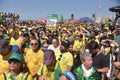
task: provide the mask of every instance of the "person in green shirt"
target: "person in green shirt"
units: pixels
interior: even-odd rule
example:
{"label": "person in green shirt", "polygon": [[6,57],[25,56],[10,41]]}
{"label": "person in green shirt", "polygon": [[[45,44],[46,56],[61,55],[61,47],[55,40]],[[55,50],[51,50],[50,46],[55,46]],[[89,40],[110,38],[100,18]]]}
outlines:
{"label": "person in green shirt", "polygon": [[101,80],[101,78],[97,70],[98,69],[93,66],[92,67],[93,60],[92,62],[92,57],[91,56],[93,55],[89,54],[91,53],[85,52],[83,53],[82,53],[80,57],[81,59],[82,64],[77,68],[74,70],[74,73],[77,79],[78,80]]}

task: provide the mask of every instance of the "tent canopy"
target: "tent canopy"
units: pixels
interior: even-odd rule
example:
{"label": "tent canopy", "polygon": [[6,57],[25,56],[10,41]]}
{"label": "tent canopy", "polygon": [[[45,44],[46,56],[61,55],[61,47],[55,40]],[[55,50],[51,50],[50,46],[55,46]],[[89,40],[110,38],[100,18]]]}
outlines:
{"label": "tent canopy", "polygon": [[40,23],[46,24],[47,20],[43,19],[37,21]]}
{"label": "tent canopy", "polygon": [[75,23],[79,22],[79,20],[72,20],[73,23]]}
{"label": "tent canopy", "polygon": [[93,19],[92,19],[88,17],[83,17],[79,19],[85,21],[89,22],[93,22]]}

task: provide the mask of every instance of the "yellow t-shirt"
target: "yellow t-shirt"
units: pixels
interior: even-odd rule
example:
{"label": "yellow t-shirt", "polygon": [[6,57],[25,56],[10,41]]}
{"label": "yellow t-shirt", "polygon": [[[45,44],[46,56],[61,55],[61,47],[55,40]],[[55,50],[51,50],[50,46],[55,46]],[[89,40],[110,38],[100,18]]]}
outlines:
{"label": "yellow t-shirt", "polygon": [[21,38],[19,38],[16,40],[12,37],[10,40],[10,45],[18,45],[19,46],[21,42]]}
{"label": "yellow t-shirt", "polygon": [[37,69],[42,65],[44,58],[44,54],[42,50],[38,50],[38,52],[34,52],[32,49],[28,49],[26,53],[26,56],[23,58],[25,58],[25,62],[26,62],[28,67],[30,71],[30,73],[34,73],[36,70]]}
{"label": "yellow t-shirt", "polygon": [[[0,73],[4,73],[4,72],[9,70],[9,66],[8,61],[3,60],[3,56],[1,54],[0,56]],[[1,78],[0,80],[2,80]]]}
{"label": "yellow t-shirt", "polygon": [[85,44],[86,46],[84,39],[83,41],[75,40],[73,46],[73,50],[76,51],[84,51],[85,48]]}
{"label": "yellow t-shirt", "polygon": [[[28,73],[20,73],[17,77],[13,77],[17,80],[26,80],[26,76],[27,77],[27,80],[33,80],[32,76],[29,74],[28,77],[27,76]],[[7,72],[9,71],[5,72],[6,78],[8,80],[12,80],[9,73]],[[0,76],[0,80],[4,80],[4,75],[2,73]]]}
{"label": "yellow t-shirt", "polygon": [[[71,53],[69,52],[61,53],[60,50],[55,50],[55,53],[56,59],[60,64],[62,72],[65,72],[63,71],[67,70],[67,66],[71,66],[72,68],[73,64],[73,57]],[[61,57],[59,56],[62,55]]]}
{"label": "yellow t-shirt", "polygon": [[[39,70],[37,74],[45,77],[46,79],[47,80],[54,80],[55,72],[55,70],[56,70],[58,66],[58,62],[57,62],[54,69],[53,68],[54,71],[48,71],[48,69],[46,65],[42,64],[42,65]],[[62,74],[61,70],[60,72],[61,68],[57,71],[58,73],[58,77],[60,73],[61,74]],[[58,79],[57,78],[57,80],[58,80]]]}

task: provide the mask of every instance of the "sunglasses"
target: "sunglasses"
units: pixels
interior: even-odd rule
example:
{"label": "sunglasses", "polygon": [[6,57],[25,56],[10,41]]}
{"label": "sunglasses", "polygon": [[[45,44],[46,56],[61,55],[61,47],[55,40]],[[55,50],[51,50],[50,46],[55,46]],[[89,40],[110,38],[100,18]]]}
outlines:
{"label": "sunglasses", "polygon": [[31,46],[35,45],[39,45],[36,43],[31,43]]}
{"label": "sunglasses", "polygon": [[11,64],[12,62],[16,63],[20,63],[21,62],[15,59],[11,59],[7,61],[9,62],[7,63]]}
{"label": "sunglasses", "polygon": [[57,59],[60,61],[61,61],[62,55],[59,55],[61,56]]}

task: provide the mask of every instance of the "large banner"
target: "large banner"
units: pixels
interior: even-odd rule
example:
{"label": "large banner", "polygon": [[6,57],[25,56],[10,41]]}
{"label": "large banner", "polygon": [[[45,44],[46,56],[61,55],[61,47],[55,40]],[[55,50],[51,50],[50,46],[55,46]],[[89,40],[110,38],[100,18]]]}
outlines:
{"label": "large banner", "polygon": [[58,20],[58,15],[56,14],[48,14],[47,19],[47,24],[46,25],[48,26],[55,27]]}

